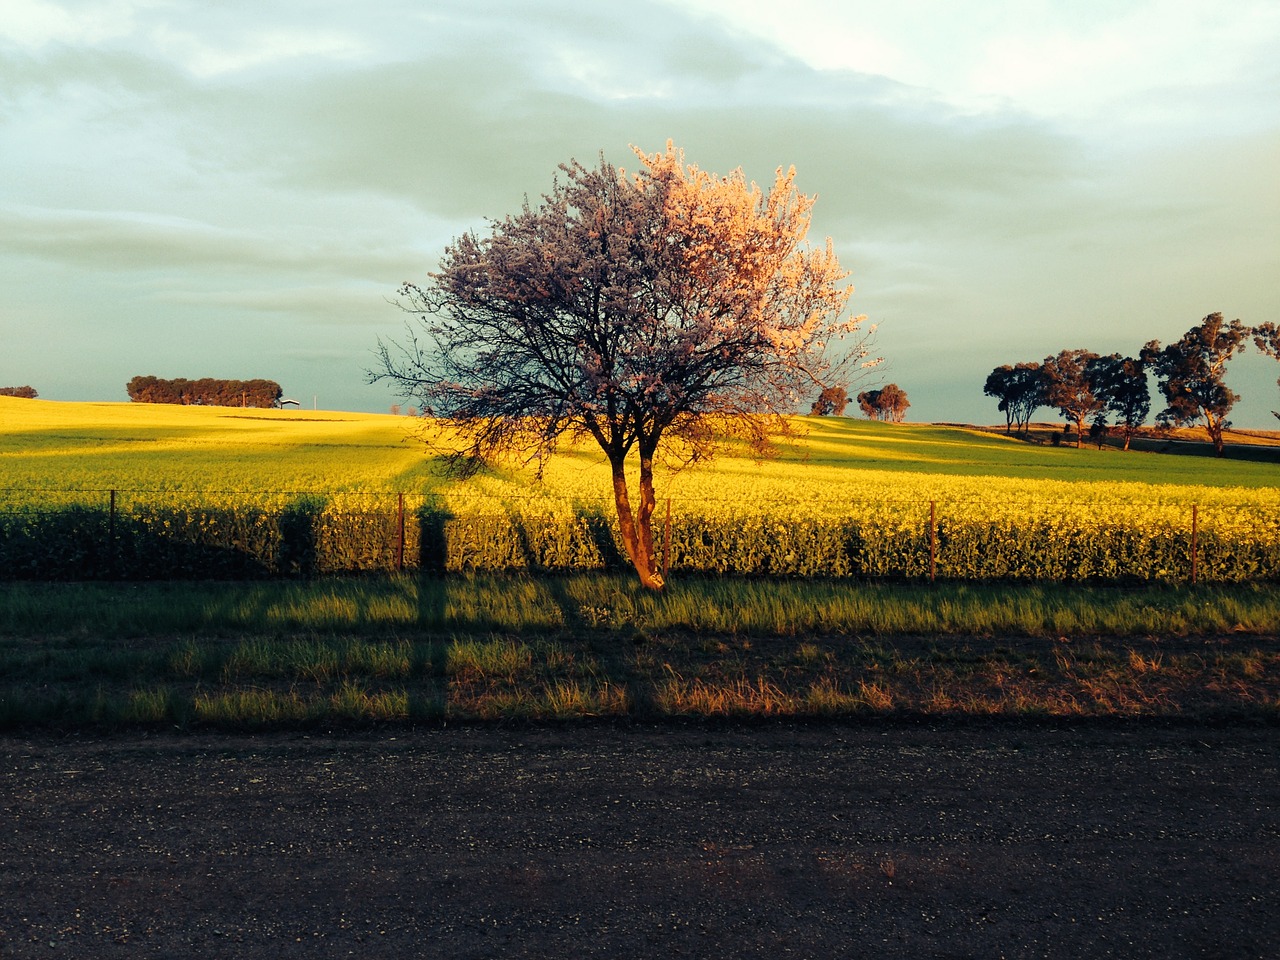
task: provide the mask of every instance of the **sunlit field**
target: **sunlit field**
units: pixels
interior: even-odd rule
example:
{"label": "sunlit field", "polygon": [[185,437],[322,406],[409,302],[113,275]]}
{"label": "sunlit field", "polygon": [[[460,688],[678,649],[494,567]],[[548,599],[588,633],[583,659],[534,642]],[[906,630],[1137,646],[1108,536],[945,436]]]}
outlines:
{"label": "sunlit field", "polygon": [[400,490],[421,489],[428,469],[420,445],[409,442],[406,418],[347,413],[121,403],[63,403],[0,398],[0,463],[4,463],[2,487],[31,490],[133,490],[256,493],[287,491]]}
{"label": "sunlit field", "polygon": [[[684,572],[825,576],[1182,580],[1194,575],[1227,581],[1273,578],[1280,555],[1280,465],[1271,462],[1030,444],[996,434],[957,427],[885,424],[842,418],[796,418],[794,435],[779,442],[776,456],[762,461],[733,448],[709,463],[659,471],[659,535],[668,567]],[[108,508],[134,520],[144,535],[260,554],[288,533],[267,530],[276,514],[290,513],[305,529],[314,572],[386,568],[394,551],[397,566],[413,566],[429,552],[443,570],[598,569],[617,564],[607,467],[594,448],[569,445],[544,465],[540,480],[528,463],[496,464],[465,482],[445,475],[437,456],[450,439],[421,420],[386,415],[152,405],[57,403],[0,398],[0,462],[5,466],[0,506],[8,515]],[[269,570],[283,562],[274,555],[262,560]],[[392,510],[398,530],[387,532]]]}
{"label": "sunlit field", "polygon": [[[272,410],[123,403],[63,403],[0,397],[0,450],[4,488],[33,490],[133,490],[238,492],[453,491],[599,498],[609,490],[603,458],[589,445],[569,446],[548,465],[542,485],[533,484],[533,470],[510,463],[465,486],[447,482],[432,465],[419,420],[388,415],[300,410]],[[964,428],[805,417],[795,419],[796,435],[780,443],[776,459],[762,461],[732,454],[662,477],[663,494],[683,500],[761,500],[875,498],[892,494],[896,485],[910,484],[915,492],[943,497],[965,488],[953,478],[984,478],[967,489],[985,488],[987,479],[1036,482],[1004,486],[1008,491],[1089,493],[1080,483],[1140,484],[1124,492],[1154,499],[1199,499],[1201,487],[1274,487],[1279,464],[1249,460],[1212,460],[1105,449],[1040,446]],[[1069,482],[1073,487],[1056,489],[1044,481]]]}

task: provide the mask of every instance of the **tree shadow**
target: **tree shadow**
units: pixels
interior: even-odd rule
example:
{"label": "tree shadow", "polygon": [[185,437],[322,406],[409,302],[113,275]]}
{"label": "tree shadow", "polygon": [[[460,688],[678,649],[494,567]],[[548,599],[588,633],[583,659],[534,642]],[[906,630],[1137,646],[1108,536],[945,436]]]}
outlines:
{"label": "tree shadow", "polygon": [[319,525],[326,506],[326,499],[318,497],[304,496],[287,505],[279,517],[279,542],[273,572],[279,575],[295,577],[312,577],[319,571]]}

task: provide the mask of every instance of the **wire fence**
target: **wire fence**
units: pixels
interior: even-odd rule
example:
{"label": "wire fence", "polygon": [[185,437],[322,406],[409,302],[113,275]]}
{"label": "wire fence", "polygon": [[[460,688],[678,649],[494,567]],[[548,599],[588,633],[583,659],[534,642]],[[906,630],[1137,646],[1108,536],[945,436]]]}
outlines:
{"label": "wire fence", "polygon": [[[624,569],[627,555],[609,497],[498,496],[469,492],[442,497],[395,491],[187,491],[176,489],[0,489],[0,577],[11,580],[158,579],[297,577],[377,571],[457,572],[523,570],[533,572]],[[1273,509],[1126,500],[1107,504],[1059,499],[1020,500],[869,498],[848,501],[840,512],[804,509],[802,498],[764,513],[724,499],[675,497],[658,502],[653,521],[654,548],[667,573],[786,576],[866,579],[1157,582],[1181,583],[1271,581],[1280,578],[1280,515]]]}

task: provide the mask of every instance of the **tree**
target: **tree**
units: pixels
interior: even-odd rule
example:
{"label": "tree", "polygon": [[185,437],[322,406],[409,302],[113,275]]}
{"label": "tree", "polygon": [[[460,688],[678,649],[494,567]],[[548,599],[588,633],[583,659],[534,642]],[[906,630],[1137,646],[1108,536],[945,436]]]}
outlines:
{"label": "tree", "polygon": [[824,416],[828,415],[843,416],[849,401],[847,390],[843,387],[827,387],[822,389],[818,399],[813,404],[810,411],[811,415]]}
{"label": "tree", "polygon": [[274,381],[259,379],[245,381],[204,378],[194,381],[181,378],[167,380],[149,376],[134,376],[126,386],[128,396],[135,402],[193,405],[239,406],[265,408],[279,406],[283,389]]}
{"label": "tree", "polygon": [[903,422],[906,409],[910,407],[906,392],[892,382],[881,389],[877,405],[881,413],[881,419],[897,423]]}
{"label": "tree", "polygon": [[1103,408],[1096,417],[1095,424],[1103,429],[1104,436],[1107,413],[1115,414],[1124,440],[1123,449],[1129,450],[1132,438],[1139,427],[1145,422],[1150,410],[1150,395],[1145,362],[1116,353],[1111,355],[1094,357],[1086,364],[1085,375],[1095,396],[1102,402]]}
{"label": "tree", "polygon": [[1182,426],[1201,420],[1218,456],[1224,453],[1223,431],[1231,424],[1226,418],[1239,396],[1226,386],[1224,380],[1226,364],[1237,351],[1242,349],[1252,331],[1238,320],[1225,324],[1222,313],[1213,313],[1187,332],[1179,341],[1163,347],[1154,339],[1144,346],[1140,357],[1156,374],[1159,388],[1168,405],[1157,417],[1158,423]]}
{"label": "tree", "polygon": [[[487,234],[467,233],[450,244],[427,285],[403,284],[399,305],[410,314],[406,342],[379,341],[379,367],[369,373],[371,381],[390,380],[401,395],[434,412],[462,441],[449,452],[460,467],[516,451],[540,462],[562,436],[594,438],[608,460],[620,534],[629,558],[646,587],[661,589],[663,581],[653,543],[654,459],[660,452],[682,463],[711,454],[727,430],[763,446],[812,388],[842,379],[858,364],[870,364],[864,318],[844,314],[851,291],[830,244],[813,249],[806,242],[813,200],[794,189],[794,169],[779,172],[767,193],[738,172],[720,178],[687,163],[671,142],[663,154],[636,152],[640,170],[630,175],[603,160],[591,170],[571,160],[538,205],[527,202],[519,213],[490,223]],[[633,504],[625,468],[633,453],[638,460],[637,501]]]}
{"label": "tree", "polygon": [[1036,409],[1045,405],[1045,383],[1039,363],[1030,362],[997,367],[988,377],[984,386],[984,393],[999,400],[998,409],[1006,414],[1006,432],[1010,434],[1016,425],[1025,435],[1030,420]]}
{"label": "tree", "polygon": [[32,387],[28,385],[27,386],[11,387],[6,387],[0,388],[0,396],[5,396],[28,399],[36,399],[38,396],[37,391]]}
{"label": "tree", "polygon": [[[1252,332],[1255,345],[1260,351],[1273,358],[1280,360],[1280,327],[1273,323],[1269,322],[1253,328]],[[1280,412],[1272,411],[1274,416],[1280,419]],[[1280,386],[1280,378],[1276,382]]]}
{"label": "tree", "polygon": [[880,389],[873,389],[875,390],[864,391],[857,394],[856,400],[863,414],[869,419],[878,419]]}
{"label": "tree", "polygon": [[1055,356],[1046,358],[1041,366],[1046,404],[1057,408],[1064,419],[1075,424],[1077,435],[1077,448],[1083,448],[1084,421],[1104,410],[1104,404],[1093,392],[1086,374],[1086,367],[1097,355],[1086,350],[1063,350]]}
{"label": "tree", "polygon": [[869,419],[875,419],[883,421],[902,422],[906,410],[910,405],[906,393],[895,384],[891,383],[882,388],[859,393],[856,398],[860,408]]}

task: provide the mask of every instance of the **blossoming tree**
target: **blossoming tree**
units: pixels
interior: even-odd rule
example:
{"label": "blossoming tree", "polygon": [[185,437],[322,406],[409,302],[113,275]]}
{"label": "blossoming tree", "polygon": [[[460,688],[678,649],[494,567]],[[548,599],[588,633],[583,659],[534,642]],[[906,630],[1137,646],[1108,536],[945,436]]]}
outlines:
{"label": "blossoming tree", "polygon": [[[453,453],[455,464],[475,463],[503,453],[545,457],[562,437],[592,437],[607,457],[622,543],[643,584],[657,590],[664,585],[652,531],[655,456],[661,451],[687,461],[712,454],[717,440],[734,435],[764,446],[812,389],[857,376],[857,368],[874,365],[868,349],[874,329],[846,311],[851,289],[829,242],[813,248],[806,241],[814,199],[796,191],[794,169],[779,170],[769,190],[747,182],[740,170],[722,178],[686,163],[682,152],[669,143],[664,153],[637,152],[639,170],[629,173],[602,160],[594,169],[570,161],[542,201],[452,242],[426,285],[404,284],[399,305],[412,315],[404,341],[381,342],[373,380],[390,380],[399,392],[443,420],[463,442]],[[626,471],[633,455],[638,467],[634,499]]]}

